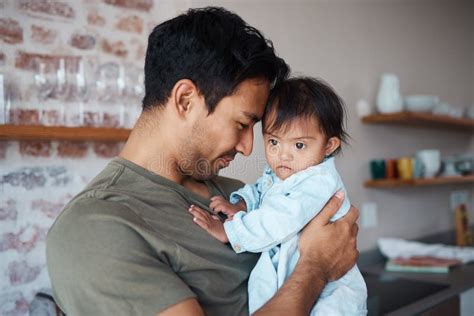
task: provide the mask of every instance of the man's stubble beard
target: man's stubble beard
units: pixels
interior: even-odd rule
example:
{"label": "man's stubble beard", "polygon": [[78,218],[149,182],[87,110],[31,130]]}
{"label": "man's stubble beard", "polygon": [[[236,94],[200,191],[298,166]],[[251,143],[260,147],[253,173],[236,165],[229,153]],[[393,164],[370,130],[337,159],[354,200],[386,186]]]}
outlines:
{"label": "man's stubble beard", "polygon": [[180,152],[180,158],[178,162],[178,171],[184,175],[189,176],[196,180],[201,181],[207,180],[216,177],[219,171],[214,161],[210,161],[206,154],[212,152],[212,144],[210,144],[204,133],[205,128],[197,124],[192,127],[191,133],[187,138],[182,140],[182,144],[183,152]]}

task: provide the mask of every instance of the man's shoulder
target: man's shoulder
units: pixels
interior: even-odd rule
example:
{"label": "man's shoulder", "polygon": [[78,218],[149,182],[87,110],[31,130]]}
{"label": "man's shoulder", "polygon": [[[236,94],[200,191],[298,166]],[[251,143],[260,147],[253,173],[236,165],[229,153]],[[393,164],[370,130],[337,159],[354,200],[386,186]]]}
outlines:
{"label": "man's shoulder", "polygon": [[137,223],[141,222],[141,218],[124,205],[120,203],[113,202],[94,197],[91,190],[71,200],[63,209],[56,219],[50,231],[58,230],[65,231],[73,229],[80,226],[84,227],[98,222],[98,221],[105,222]]}

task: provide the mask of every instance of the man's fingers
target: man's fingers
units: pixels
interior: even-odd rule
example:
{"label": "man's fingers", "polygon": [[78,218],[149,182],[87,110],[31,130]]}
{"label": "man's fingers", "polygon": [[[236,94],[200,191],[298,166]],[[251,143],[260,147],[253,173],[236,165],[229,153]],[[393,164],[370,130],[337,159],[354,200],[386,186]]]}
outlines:
{"label": "man's fingers", "polygon": [[344,192],[342,191],[338,191],[326,204],[323,209],[316,217],[318,222],[324,225],[328,223],[329,223],[330,219],[336,214],[342,204],[342,203],[344,199]]}
{"label": "man's fingers", "polygon": [[359,227],[357,223],[354,223],[353,227],[353,231],[352,232],[353,236],[357,237],[358,231],[359,231]]}
{"label": "man's fingers", "polygon": [[355,207],[351,205],[351,207],[348,212],[344,215],[344,220],[351,224],[355,223],[358,219],[359,217],[359,210]]}

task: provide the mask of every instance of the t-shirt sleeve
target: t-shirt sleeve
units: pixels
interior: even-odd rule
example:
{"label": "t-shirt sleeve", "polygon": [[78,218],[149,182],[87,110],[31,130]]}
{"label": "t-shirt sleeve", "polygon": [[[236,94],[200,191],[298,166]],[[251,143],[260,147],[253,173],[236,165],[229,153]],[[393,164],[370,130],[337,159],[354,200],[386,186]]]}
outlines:
{"label": "t-shirt sleeve", "polygon": [[75,315],[153,315],[179,302],[196,296],[172,269],[172,263],[168,261],[168,256],[172,253],[174,244],[164,238],[162,245],[150,244],[151,231],[146,222],[129,210],[119,204],[100,200],[78,202],[60,215],[47,235],[47,264],[55,298],[66,314]]}

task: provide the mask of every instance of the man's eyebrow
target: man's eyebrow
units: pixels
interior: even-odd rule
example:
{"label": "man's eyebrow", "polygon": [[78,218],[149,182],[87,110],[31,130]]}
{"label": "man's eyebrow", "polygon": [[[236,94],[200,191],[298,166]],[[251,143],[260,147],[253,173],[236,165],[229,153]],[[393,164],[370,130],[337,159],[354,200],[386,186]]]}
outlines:
{"label": "man's eyebrow", "polygon": [[245,116],[249,118],[254,122],[255,122],[255,123],[260,121],[262,119],[259,117],[254,113],[249,112],[245,111],[242,111],[242,112]]}

